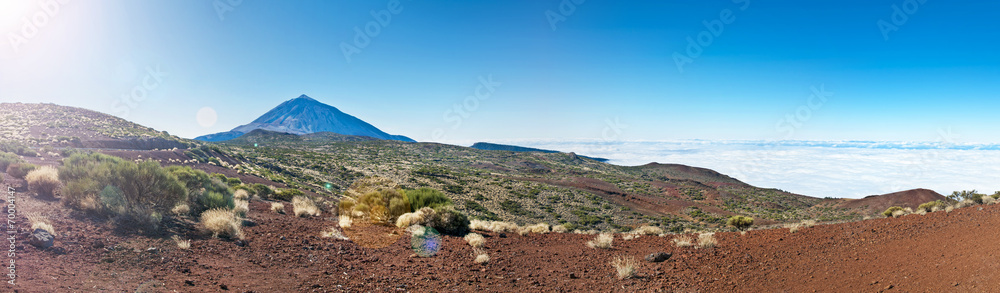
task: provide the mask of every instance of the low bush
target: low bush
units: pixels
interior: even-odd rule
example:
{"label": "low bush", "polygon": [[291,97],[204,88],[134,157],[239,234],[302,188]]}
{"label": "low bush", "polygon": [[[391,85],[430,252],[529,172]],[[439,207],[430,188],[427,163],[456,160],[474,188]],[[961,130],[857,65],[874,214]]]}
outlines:
{"label": "low bush", "polygon": [[28,173],[25,178],[28,184],[29,190],[36,192],[39,196],[48,197],[54,196],[54,191],[60,186],[59,175],[58,171],[54,168],[50,166],[43,166]]}
{"label": "low bush", "polygon": [[14,163],[6,167],[6,173],[13,177],[17,179],[25,179],[26,175],[30,172],[38,168],[38,166],[33,164],[25,163]]}
{"label": "low bush", "polygon": [[217,208],[203,212],[200,218],[201,222],[205,227],[209,231],[213,233],[213,237],[225,236],[229,238],[236,238],[243,239],[243,235],[241,230],[242,222],[232,210]]}
{"label": "low bush", "polygon": [[438,207],[452,204],[451,200],[441,192],[437,190],[429,188],[422,188],[414,190],[405,190],[404,192],[411,206],[411,210],[416,211],[424,207],[436,208]]}
{"label": "low bush", "polygon": [[250,185],[250,188],[255,194],[256,195],[262,198],[270,198],[273,193],[272,189],[266,185],[258,183]]}
{"label": "low bush", "polygon": [[740,230],[744,230],[750,227],[754,224],[754,219],[749,217],[741,216],[733,216],[727,220],[727,224],[736,228]]}
{"label": "low bush", "polygon": [[245,200],[236,200],[233,209],[234,213],[235,213],[240,217],[246,217],[248,212],[249,212],[249,202]]}
{"label": "low bush", "polygon": [[6,170],[12,164],[26,163],[20,156],[15,154],[7,152],[0,152],[0,170]]}
{"label": "low bush", "polygon": [[429,221],[428,225],[443,234],[449,235],[460,236],[465,235],[469,230],[470,221],[467,216],[459,211],[455,210],[453,206],[443,206],[434,209],[434,215],[431,221]]}
{"label": "low bush", "polygon": [[934,212],[936,207],[939,210],[944,208],[948,206],[947,205],[946,203],[940,200],[935,200],[937,201],[933,201],[921,204],[918,207],[919,210],[922,210],[926,212]]}
{"label": "low bush", "polygon": [[469,225],[470,229],[474,230],[483,231],[490,231],[498,233],[508,233],[520,231],[520,227],[516,224],[507,222],[495,221],[472,220]]}
{"label": "low bush", "polygon": [[570,231],[568,227],[565,225],[554,225],[556,226],[552,226],[552,232],[557,233],[567,233]]}
{"label": "low bush", "polygon": [[898,211],[902,212],[904,210],[902,207],[896,206],[894,206],[889,208],[881,214],[886,217],[896,217],[895,213]]}
{"label": "low bush", "polygon": [[601,233],[594,239],[585,243],[588,247],[592,248],[611,249],[614,238],[613,234],[609,233]]}
{"label": "low bush", "polygon": [[117,227],[126,231],[143,232],[157,230],[163,214],[170,212],[177,205],[185,202],[187,191],[177,177],[163,168],[155,161],[134,162],[111,156],[100,154],[87,154],[77,153],[63,160],[63,166],[59,169],[58,176],[66,182],[66,186],[63,190],[63,203],[73,208],[111,217]]}
{"label": "low bush", "polygon": [[290,201],[294,198],[300,196],[305,196],[304,192],[297,189],[284,189],[277,192],[272,195],[273,200],[274,199],[286,201]]}

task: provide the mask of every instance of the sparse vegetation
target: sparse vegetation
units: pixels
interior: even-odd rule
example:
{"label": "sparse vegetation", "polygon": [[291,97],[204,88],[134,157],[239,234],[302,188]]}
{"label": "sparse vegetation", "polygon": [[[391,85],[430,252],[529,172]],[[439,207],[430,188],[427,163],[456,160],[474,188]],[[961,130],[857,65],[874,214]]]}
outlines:
{"label": "sparse vegetation", "polygon": [[342,232],[335,227],[331,227],[321,232],[321,237],[326,238],[333,238],[337,240],[349,240],[349,238],[345,236]]}
{"label": "sparse vegetation", "polygon": [[611,249],[614,238],[614,235],[610,233],[601,233],[594,239],[586,243],[589,248]]}
{"label": "sparse vegetation", "polygon": [[659,235],[664,233],[664,232],[662,228],[645,225],[644,225],[632,231],[631,234],[640,235]]}
{"label": "sparse vegetation", "polygon": [[6,169],[6,173],[13,177],[17,179],[25,179],[26,175],[30,172],[38,168],[38,166],[33,164],[25,163],[15,163],[9,165]]}
{"label": "sparse vegetation", "polygon": [[14,153],[4,152],[0,151],[0,170],[7,170],[8,167],[13,164],[20,164],[25,162],[21,157]]}

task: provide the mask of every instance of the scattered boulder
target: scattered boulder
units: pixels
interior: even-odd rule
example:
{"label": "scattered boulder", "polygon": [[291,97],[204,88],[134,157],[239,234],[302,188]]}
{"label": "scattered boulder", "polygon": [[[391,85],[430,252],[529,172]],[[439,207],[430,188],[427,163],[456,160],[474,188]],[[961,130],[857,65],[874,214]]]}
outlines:
{"label": "scattered boulder", "polygon": [[651,262],[657,263],[665,261],[669,259],[672,255],[669,253],[660,252],[658,253],[654,253],[646,256],[645,259],[646,261]]}
{"label": "scattered boulder", "polygon": [[46,249],[53,246],[54,242],[54,236],[47,231],[42,229],[35,229],[29,237],[29,244],[37,247],[42,249]]}

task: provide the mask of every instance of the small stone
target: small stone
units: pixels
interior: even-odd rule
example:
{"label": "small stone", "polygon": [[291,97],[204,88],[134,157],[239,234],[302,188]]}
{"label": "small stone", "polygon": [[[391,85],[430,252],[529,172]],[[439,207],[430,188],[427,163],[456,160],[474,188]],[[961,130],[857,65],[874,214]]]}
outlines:
{"label": "small stone", "polygon": [[53,246],[54,242],[54,236],[47,231],[42,229],[35,229],[29,237],[29,244],[37,247],[42,249],[46,249]]}
{"label": "small stone", "polygon": [[195,286],[194,282],[191,280],[185,280],[184,282],[186,286]]}
{"label": "small stone", "polygon": [[665,261],[669,259],[672,255],[669,253],[660,252],[658,253],[654,253],[646,256],[645,259],[646,261],[651,262],[657,263]]}

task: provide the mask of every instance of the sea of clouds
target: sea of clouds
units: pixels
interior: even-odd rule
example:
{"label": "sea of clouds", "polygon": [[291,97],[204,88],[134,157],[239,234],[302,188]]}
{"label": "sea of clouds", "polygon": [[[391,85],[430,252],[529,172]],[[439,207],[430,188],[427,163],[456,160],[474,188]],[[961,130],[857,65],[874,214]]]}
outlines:
{"label": "sea of clouds", "polygon": [[629,166],[642,165],[652,162],[681,164],[712,169],[755,186],[779,189],[816,197],[857,198],[918,188],[927,188],[945,195],[957,190],[977,190],[988,195],[1000,189],[1000,144],[952,144],[925,142],[821,141],[714,141],[698,140],[670,141],[624,141],[620,142],[520,140],[497,142],[567,152],[610,159],[609,163]]}

